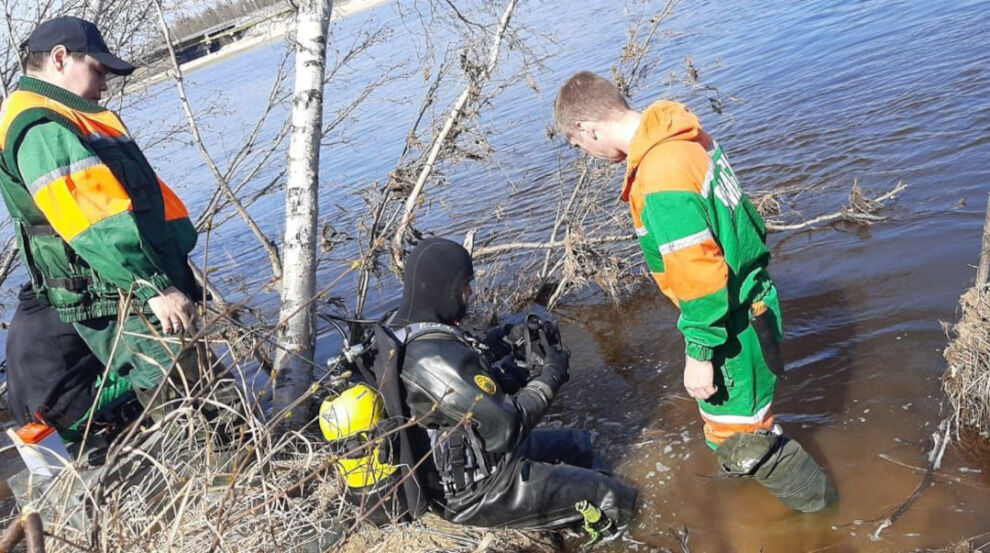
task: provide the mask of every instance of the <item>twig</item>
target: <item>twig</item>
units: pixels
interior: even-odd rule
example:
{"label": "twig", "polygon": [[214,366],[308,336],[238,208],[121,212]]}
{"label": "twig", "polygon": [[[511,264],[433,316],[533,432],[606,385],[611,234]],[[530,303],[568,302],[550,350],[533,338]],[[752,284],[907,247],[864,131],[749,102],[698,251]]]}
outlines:
{"label": "twig", "polygon": [[[568,240],[564,240],[545,242],[519,242],[480,247],[476,248],[473,254],[474,259],[501,253],[522,250],[545,249],[554,249],[567,246]],[[616,235],[608,236],[582,241],[582,244],[594,245],[601,244],[630,241],[635,239],[635,235]]]}
{"label": "twig", "polygon": [[10,237],[4,244],[4,251],[0,260],[0,284],[3,284],[16,264],[18,257],[19,248],[14,237]]}
{"label": "twig", "polygon": [[488,549],[495,539],[495,535],[490,532],[486,533],[482,540],[478,544],[478,546],[474,549],[473,553],[483,553],[488,550]]}
{"label": "twig", "polygon": [[509,0],[503,13],[489,52],[488,62],[477,77],[471,78],[454,104],[438,135],[434,139],[429,153],[412,190],[406,200],[401,218],[393,239],[392,254],[395,265],[401,269],[403,265],[403,242],[419,200],[420,195],[427,180],[432,173],[436,162],[442,148],[469,100],[480,88],[480,83],[487,79],[495,67],[503,38],[506,33],[510,19],[518,0]]}
{"label": "twig", "polygon": [[[918,472],[925,473],[928,469],[924,467],[917,466],[898,460],[887,454],[882,453],[877,456],[881,459],[896,465]],[[968,479],[956,476],[952,476],[947,474],[943,474],[935,473],[936,478],[940,477],[952,482],[961,484],[981,490],[985,489],[985,486],[979,483],[975,483]]]}
{"label": "twig", "polygon": [[683,553],[690,553],[689,540],[690,536],[688,528],[685,524],[680,530],[670,529],[670,533],[678,540],[678,544],[682,552]]}
{"label": "twig", "polygon": [[171,32],[165,19],[163,8],[160,0],[153,0],[156,8],[161,29],[172,62],[178,94],[189,123],[190,131],[199,150],[206,164],[233,206],[266,251],[270,260],[273,275],[277,278],[282,277],[282,267],[278,251],[274,243],[268,239],[260,228],[243,206],[231,189],[227,180],[218,167],[206,148],[190,105],[186,96],[182,72],[173,47]]}
{"label": "twig", "polygon": [[[588,165],[582,165],[581,170],[568,202],[556,218],[550,236],[551,243],[556,240],[557,234],[561,226],[569,221],[572,207],[584,185],[588,180]],[[543,265],[539,275],[541,279],[545,281],[549,275],[548,272],[552,251],[547,251],[545,256]]]}
{"label": "twig", "polygon": [[[815,227],[814,226],[839,220],[867,220],[876,221],[882,219],[863,214],[853,214],[845,208],[837,212],[817,217],[800,223],[792,224],[783,224],[771,221],[768,221],[765,226],[768,231],[786,231],[803,230]],[[908,186],[902,182],[897,185],[894,189],[872,200],[874,202],[881,203],[894,198]]]}
{"label": "twig", "polygon": [[947,445],[951,427],[951,417],[946,417],[939,425],[939,431],[933,434],[934,444],[928,456],[929,464],[922,480],[910,496],[906,499],[878,524],[874,532],[870,537],[872,541],[879,541],[881,533],[887,528],[893,525],[901,516],[907,512],[914,503],[934,481],[936,472],[939,468]]}
{"label": "twig", "polygon": [[[363,314],[370,282],[371,273],[374,268],[374,257],[379,248],[384,246],[384,238],[389,223],[382,224],[392,191],[391,182],[387,182],[381,189],[381,194],[373,211],[372,224],[368,231],[368,254],[364,256],[368,262],[362,263],[354,315],[360,318]],[[427,92],[418,112],[406,136],[405,144],[397,165],[402,166],[404,160],[411,150],[415,140],[416,132],[428,108],[434,101],[443,76],[446,72],[445,65],[441,65]],[[398,171],[392,173],[394,176]]]}

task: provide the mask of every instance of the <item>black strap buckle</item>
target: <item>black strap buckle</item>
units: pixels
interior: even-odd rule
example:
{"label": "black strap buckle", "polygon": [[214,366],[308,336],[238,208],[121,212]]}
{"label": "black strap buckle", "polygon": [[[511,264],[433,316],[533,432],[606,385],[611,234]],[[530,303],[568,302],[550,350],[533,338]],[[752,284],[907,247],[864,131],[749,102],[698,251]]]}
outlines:
{"label": "black strap buckle", "polygon": [[81,292],[87,290],[91,283],[91,279],[87,277],[78,277],[63,278],[55,278],[45,279],[46,286],[66,289],[73,292]]}
{"label": "black strap buckle", "polygon": [[465,444],[462,436],[456,434],[449,437],[446,445],[443,449],[445,454],[442,478],[445,489],[449,495],[456,495],[467,489],[469,483],[465,469],[466,465]]}

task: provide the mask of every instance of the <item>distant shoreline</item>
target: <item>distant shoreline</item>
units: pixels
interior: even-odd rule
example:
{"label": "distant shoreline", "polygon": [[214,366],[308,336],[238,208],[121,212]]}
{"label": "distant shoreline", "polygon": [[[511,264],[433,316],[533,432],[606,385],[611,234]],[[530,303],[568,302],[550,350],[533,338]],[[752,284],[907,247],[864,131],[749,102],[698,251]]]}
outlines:
{"label": "distant shoreline", "polygon": [[[251,29],[247,36],[223,47],[218,51],[180,65],[181,71],[185,75],[256,48],[286,39],[294,24],[293,15],[288,15],[262,22]],[[332,21],[337,21],[387,2],[391,0],[347,0],[334,6],[331,17]],[[165,70],[152,73],[126,86],[125,92],[139,91],[172,79],[173,69],[170,62]]]}

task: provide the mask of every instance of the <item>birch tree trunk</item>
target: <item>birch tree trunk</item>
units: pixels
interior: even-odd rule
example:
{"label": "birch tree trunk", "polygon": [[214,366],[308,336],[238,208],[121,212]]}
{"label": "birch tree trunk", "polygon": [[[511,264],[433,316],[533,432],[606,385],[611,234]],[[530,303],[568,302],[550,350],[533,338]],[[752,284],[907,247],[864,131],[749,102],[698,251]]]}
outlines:
{"label": "birch tree trunk", "polygon": [[285,189],[286,210],[285,231],[283,243],[283,275],[281,295],[280,328],[275,363],[273,399],[276,413],[281,413],[282,418],[278,425],[281,431],[299,428],[311,418],[311,401],[296,401],[306,393],[313,382],[312,363],[315,337],[313,300],[315,295],[316,247],[318,208],[319,160],[323,105],[323,91],[328,25],[333,0],[301,0],[298,5],[296,32],[295,84],[291,117],[292,131],[288,153],[287,183]]}
{"label": "birch tree trunk", "polygon": [[84,19],[85,19],[91,22],[95,25],[99,26],[99,20],[103,10],[103,0],[87,0],[84,7]]}

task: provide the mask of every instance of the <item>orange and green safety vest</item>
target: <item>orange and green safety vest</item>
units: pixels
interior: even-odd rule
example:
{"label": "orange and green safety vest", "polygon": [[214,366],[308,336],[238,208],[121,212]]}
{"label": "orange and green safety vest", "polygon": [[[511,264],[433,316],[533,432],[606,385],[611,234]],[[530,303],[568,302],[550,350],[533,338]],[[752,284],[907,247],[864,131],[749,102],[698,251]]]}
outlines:
{"label": "orange and green safety vest", "polygon": [[50,83],[29,77],[21,77],[19,89],[11,94],[0,109],[0,193],[15,224],[19,246],[36,292],[68,323],[117,314],[121,293],[132,293],[139,309],[145,309],[144,302],[171,285],[194,298],[197,287],[186,257],[196,244],[196,231],[181,200],[159,179],[117,115],[88,100]]}
{"label": "orange and green safety vest", "polygon": [[759,214],[743,192],[723,150],[702,128],[698,118],[683,104],[661,100],[645,110],[627,156],[628,165],[622,199],[630,204],[634,223],[648,267],[660,288],[682,311],[677,326],[685,338],[687,355],[698,360],[712,360],[713,351],[742,329],[733,327],[731,313],[741,308],[748,309],[755,301],[767,299],[767,306],[776,312],[779,321],[779,308],[767,268],[770,258],[765,242],[765,226]]}

